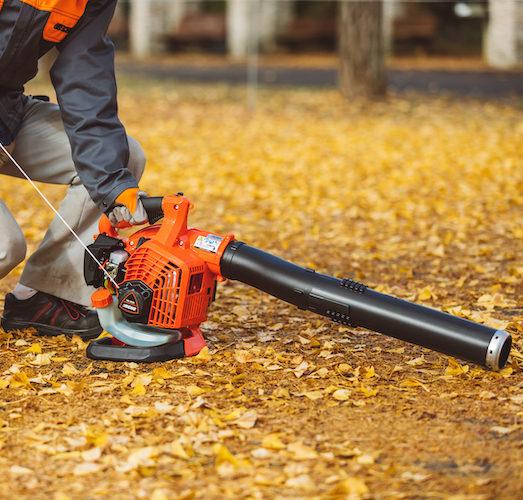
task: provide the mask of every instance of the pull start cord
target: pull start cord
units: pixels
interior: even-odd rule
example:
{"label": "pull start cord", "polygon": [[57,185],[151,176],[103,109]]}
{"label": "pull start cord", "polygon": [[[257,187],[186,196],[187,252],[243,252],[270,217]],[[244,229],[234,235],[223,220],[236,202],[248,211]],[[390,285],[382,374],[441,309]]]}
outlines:
{"label": "pull start cord", "polygon": [[63,223],[71,233],[104,273],[114,286],[118,289],[119,287],[114,279],[107,271],[85,244],[84,244],[76,233],[59,213],[23,169],[3,145],[0,142],[0,148],[21,173],[30,183],[55,214]]}

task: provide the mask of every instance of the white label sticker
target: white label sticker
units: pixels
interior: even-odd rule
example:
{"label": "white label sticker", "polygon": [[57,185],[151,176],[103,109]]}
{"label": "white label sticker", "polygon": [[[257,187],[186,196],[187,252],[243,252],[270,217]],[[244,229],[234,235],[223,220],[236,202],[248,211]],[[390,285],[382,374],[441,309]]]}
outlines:
{"label": "white label sticker", "polygon": [[199,235],[195,242],[194,247],[213,253],[217,253],[219,247],[223,239],[224,238],[216,235],[210,234],[204,237],[204,236]]}

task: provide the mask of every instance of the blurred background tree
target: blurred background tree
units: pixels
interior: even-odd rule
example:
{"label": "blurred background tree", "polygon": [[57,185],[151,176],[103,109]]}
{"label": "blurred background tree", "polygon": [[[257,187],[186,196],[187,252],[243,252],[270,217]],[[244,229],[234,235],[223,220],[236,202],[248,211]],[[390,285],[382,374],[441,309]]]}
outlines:
{"label": "blurred background tree", "polygon": [[382,33],[383,8],[382,1],[345,1],[340,1],[339,30],[339,87],[343,96],[350,99],[358,97],[375,98],[383,97],[386,93],[386,81],[383,38]]}

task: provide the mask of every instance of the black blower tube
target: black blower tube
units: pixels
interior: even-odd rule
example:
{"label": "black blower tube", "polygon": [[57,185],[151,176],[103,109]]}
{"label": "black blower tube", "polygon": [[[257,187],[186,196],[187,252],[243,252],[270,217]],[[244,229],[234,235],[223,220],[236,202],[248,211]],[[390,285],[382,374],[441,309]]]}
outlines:
{"label": "black blower tube", "polygon": [[221,260],[221,272],[224,277],[247,284],[300,308],[319,314],[339,323],[354,327],[358,326],[480,365],[493,370],[501,370],[505,365],[510,352],[512,340],[510,335],[504,330],[499,330],[369,289],[365,285],[349,279],[341,279],[317,273],[312,269],[300,267],[273,255],[238,241],[232,241],[226,248]]}

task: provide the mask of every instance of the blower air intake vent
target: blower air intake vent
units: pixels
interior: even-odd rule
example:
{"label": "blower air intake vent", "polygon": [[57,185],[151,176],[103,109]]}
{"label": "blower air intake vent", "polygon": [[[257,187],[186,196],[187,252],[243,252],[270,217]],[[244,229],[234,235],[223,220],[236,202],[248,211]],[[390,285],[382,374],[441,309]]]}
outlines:
{"label": "blower air intake vent", "polygon": [[187,297],[185,301],[183,312],[183,319],[190,319],[196,317],[200,315],[202,311],[206,311],[210,303],[210,298],[200,294]]}
{"label": "blower air intake vent", "polygon": [[146,323],[151,326],[170,329],[176,329],[195,324],[205,321],[208,308],[212,300],[214,279],[202,264],[195,263],[189,266],[183,260],[186,256],[178,258],[176,251],[168,252],[162,247],[155,246],[154,241],[148,241],[138,248],[126,263],[126,271],[124,283],[138,281],[144,283],[150,290],[152,296],[149,312]]}
{"label": "blower air intake vent", "polygon": [[146,284],[153,291],[153,295],[148,322],[149,325],[165,328],[175,328],[175,317],[177,309],[182,273],[180,267],[176,265],[154,248],[144,245],[137,250],[128,261],[125,281],[140,280]]}
{"label": "blower air intake vent", "polygon": [[174,324],[178,301],[182,274],[180,269],[172,262],[168,262],[162,270],[155,281],[153,288],[153,298],[151,307],[151,311],[149,319],[149,324],[166,328],[173,328]]}

